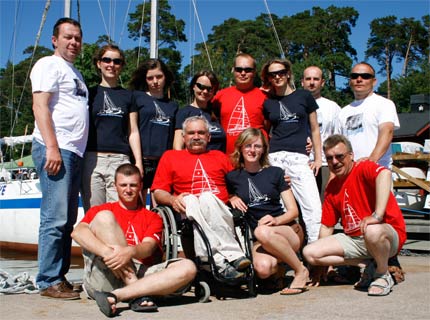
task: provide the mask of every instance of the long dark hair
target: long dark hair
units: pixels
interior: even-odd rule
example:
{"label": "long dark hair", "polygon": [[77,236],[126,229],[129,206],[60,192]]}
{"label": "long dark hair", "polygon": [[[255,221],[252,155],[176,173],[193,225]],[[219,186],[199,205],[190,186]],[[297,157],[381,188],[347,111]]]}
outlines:
{"label": "long dark hair", "polygon": [[165,82],[164,91],[168,92],[174,80],[173,74],[167,66],[161,60],[157,59],[149,59],[141,64],[133,73],[129,85],[130,89],[135,90],[147,91],[149,90],[146,78],[148,71],[159,68],[163,73],[165,77]]}

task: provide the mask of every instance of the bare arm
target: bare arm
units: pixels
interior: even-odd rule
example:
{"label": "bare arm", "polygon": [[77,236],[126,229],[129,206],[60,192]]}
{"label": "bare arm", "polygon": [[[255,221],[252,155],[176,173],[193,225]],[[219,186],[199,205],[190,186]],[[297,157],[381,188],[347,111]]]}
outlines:
{"label": "bare arm", "polygon": [[136,166],[138,167],[141,173],[141,176],[143,176],[143,163],[142,158],[141,145],[140,134],[138,126],[138,114],[137,112],[133,112],[129,114],[129,142],[135,161]]}
{"label": "bare arm", "polygon": [[313,163],[311,164],[311,168],[314,172],[315,176],[317,176],[318,172],[322,165],[322,157],[321,140],[318,122],[317,119],[317,113],[314,111],[309,114],[309,120],[311,132],[311,138],[314,150],[314,155],[315,159]]}
{"label": "bare arm", "polygon": [[182,131],[181,129],[176,129],[174,134],[173,149],[174,150],[180,150],[184,149],[184,144],[183,140]]}
{"label": "bare arm", "polygon": [[379,125],[378,130],[378,138],[376,144],[374,148],[369,156],[369,160],[376,162],[378,162],[385,153],[390,147],[392,141],[394,129],[394,124],[390,122],[386,122]]}
{"label": "bare arm", "polygon": [[59,148],[57,139],[55,134],[54,125],[52,121],[52,117],[51,113],[49,109],[49,103],[51,99],[53,94],[48,92],[33,92],[33,111],[36,123],[41,133],[44,142],[46,147],[46,162],[44,168],[48,173],[50,175],[56,175],[59,171],[61,167],[62,160]]}

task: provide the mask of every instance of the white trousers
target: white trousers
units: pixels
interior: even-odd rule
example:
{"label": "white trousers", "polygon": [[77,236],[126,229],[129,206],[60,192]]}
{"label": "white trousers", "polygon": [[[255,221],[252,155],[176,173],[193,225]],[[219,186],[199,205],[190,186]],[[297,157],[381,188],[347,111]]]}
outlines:
{"label": "white trousers", "polygon": [[[226,265],[226,261],[231,262],[239,258],[245,256],[235,236],[234,224],[232,215],[226,205],[214,195],[210,192],[204,192],[198,198],[194,195],[188,195],[184,197],[186,208],[186,213],[187,217],[193,219],[198,222],[209,241],[210,245],[216,265],[222,272]],[[194,244],[196,256],[201,257],[208,256],[206,247],[197,230],[194,227]]]}
{"label": "white trousers", "polygon": [[291,179],[291,188],[298,203],[301,209],[302,218],[305,224],[309,243],[317,240],[318,239],[321,223],[322,207],[316,180],[313,172],[309,166],[309,157],[299,153],[283,151],[269,153],[269,160],[271,165],[282,168]]}

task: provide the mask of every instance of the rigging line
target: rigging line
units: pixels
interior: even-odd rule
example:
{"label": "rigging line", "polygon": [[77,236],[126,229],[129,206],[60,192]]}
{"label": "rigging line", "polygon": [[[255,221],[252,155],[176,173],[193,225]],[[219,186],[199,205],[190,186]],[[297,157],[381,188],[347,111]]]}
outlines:
{"label": "rigging line", "polygon": [[207,45],[203,31],[198,13],[195,0],[192,0],[195,16],[196,16],[199,27],[204,44],[206,53],[207,55],[211,70],[212,71],[214,70],[213,67],[209,53],[207,46]]}
{"label": "rigging line", "polygon": [[124,30],[127,23],[127,20],[131,4],[131,0],[129,0],[128,3],[127,9],[125,13],[124,18],[120,35],[118,43],[118,46],[120,46],[124,33]]}
{"label": "rigging line", "polygon": [[143,31],[142,31],[144,20],[144,16],[146,0],[144,0],[142,4],[142,10],[141,21],[139,29],[139,38],[138,49],[137,62],[136,67],[139,67],[140,56],[141,48],[142,37]]}
{"label": "rigging line", "polygon": [[[12,53],[12,72],[11,87],[11,91],[10,98],[8,102],[8,108],[9,106],[11,111],[10,120],[10,128],[12,128],[13,122],[13,109],[14,111],[13,104],[14,91],[15,85],[14,87],[15,79],[15,61],[16,43],[16,39],[17,21],[19,6],[19,1],[16,1],[15,4],[14,26],[13,30],[12,47],[13,48]],[[11,134],[12,136],[12,131]]]}
{"label": "rigging line", "polygon": [[280,54],[281,58],[285,59],[285,54],[284,54],[282,46],[280,41],[279,38],[276,28],[274,24],[274,22],[272,18],[271,12],[270,12],[268,4],[266,0],[263,0],[272,26],[273,32],[274,32],[278,47],[280,51]]}
{"label": "rigging line", "polygon": [[100,0],[97,0],[100,12],[104,26],[106,33],[106,34],[108,37],[108,41],[111,42],[111,38],[107,27],[103,11],[101,5]]}
{"label": "rigging line", "polygon": [[31,58],[22,89],[22,90],[16,111],[15,116],[15,118],[11,127],[11,136],[13,136],[12,132],[13,133],[15,125],[17,124],[19,112],[20,107],[22,103],[25,88],[28,81],[31,70],[33,64],[34,58],[38,44],[40,40],[41,35],[47,16],[47,14],[51,4],[51,0],[47,0],[45,6],[43,13],[42,18],[36,38],[32,53]]}

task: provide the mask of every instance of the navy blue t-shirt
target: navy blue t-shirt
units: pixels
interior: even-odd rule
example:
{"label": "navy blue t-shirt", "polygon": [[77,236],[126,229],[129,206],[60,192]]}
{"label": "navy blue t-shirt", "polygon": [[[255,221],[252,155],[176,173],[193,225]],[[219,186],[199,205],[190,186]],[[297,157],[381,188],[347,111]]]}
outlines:
{"label": "navy blue t-shirt", "polygon": [[226,151],[226,136],[224,130],[217,119],[212,119],[211,111],[192,106],[191,104],[180,109],[177,114],[176,118],[176,122],[175,129],[182,129],[182,125],[185,120],[189,117],[194,116],[204,116],[208,121],[210,125],[209,130],[211,135],[211,139],[207,147],[208,150],[218,150],[224,152]]}
{"label": "navy blue t-shirt", "polygon": [[307,154],[305,147],[307,143],[307,138],[310,133],[309,114],[317,110],[318,106],[310,92],[299,89],[286,96],[280,96],[268,99],[264,103],[264,115],[265,119],[270,121],[271,127],[270,152],[285,151]]}
{"label": "navy blue t-shirt", "polygon": [[166,150],[172,150],[175,120],[178,109],[178,104],[166,98],[158,99],[153,97],[142,91],[134,91],[136,103],[139,114],[139,125],[140,135],[143,157],[155,157],[159,158]]}
{"label": "navy blue t-shirt", "polygon": [[129,113],[137,111],[133,94],[129,91],[121,87],[111,88],[98,85],[89,89],[89,133],[86,151],[118,153],[123,154],[130,155],[131,151],[128,138],[129,126]]}
{"label": "navy blue t-shirt", "polygon": [[280,201],[280,193],[290,188],[285,181],[284,176],[284,171],[278,167],[271,166],[264,168],[260,171],[255,173],[250,173],[243,169],[237,169],[227,173],[226,178],[227,186],[229,194],[239,196],[248,207],[245,217],[253,231],[258,226],[258,220],[268,214],[274,217],[280,216],[285,212]]}

